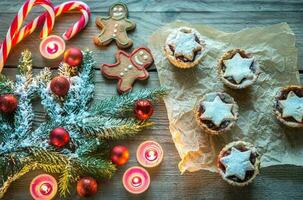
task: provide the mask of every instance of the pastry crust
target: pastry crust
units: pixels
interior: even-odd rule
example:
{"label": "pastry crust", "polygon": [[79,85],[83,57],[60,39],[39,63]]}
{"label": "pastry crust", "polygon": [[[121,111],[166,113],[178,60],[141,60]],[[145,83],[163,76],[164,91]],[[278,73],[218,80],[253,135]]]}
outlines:
{"label": "pastry crust", "polygon": [[282,117],[282,110],[279,105],[279,100],[285,100],[287,95],[290,91],[292,91],[297,95],[300,97],[303,97],[303,86],[295,85],[291,85],[284,88],[283,88],[279,91],[278,92],[275,97],[274,110],[275,116],[276,114],[277,119],[285,125],[294,128],[303,128],[303,122],[298,122],[292,119]]}
{"label": "pastry crust", "polygon": [[260,73],[260,71],[258,63],[255,59],[252,64],[251,68],[254,74],[253,78],[251,79],[246,79],[244,80],[239,84],[236,83],[231,81],[224,77],[225,68],[224,61],[224,60],[228,60],[232,58],[233,58],[234,55],[238,53],[244,58],[252,58],[253,56],[242,49],[233,49],[224,53],[222,57],[219,60],[217,67],[218,75],[222,82],[227,86],[233,89],[242,89],[247,87],[255,83]]}
{"label": "pastry crust", "polygon": [[[228,144],[221,150],[218,156],[217,165],[217,166],[219,173],[225,181],[234,186],[245,186],[251,183],[259,173],[260,167],[260,157],[255,147],[251,144],[247,142],[243,141],[236,141]],[[254,171],[250,178],[247,180],[243,182],[237,182],[233,180],[226,177],[225,178],[225,173],[222,168],[222,165],[220,161],[221,158],[226,156],[225,153],[230,150],[231,150],[232,147],[239,149],[243,148],[243,147],[248,150],[251,150],[253,155],[254,155],[255,161],[256,162],[252,163],[254,167]]]}
{"label": "pastry crust", "polygon": [[[196,30],[192,28],[186,27],[180,27],[180,28],[173,30],[168,36],[165,43],[164,52],[170,63],[177,67],[182,68],[184,69],[193,67],[197,65],[201,62],[205,48],[205,43],[200,33]],[[202,46],[202,49],[196,52],[197,53],[192,52],[195,54],[194,59],[193,61],[186,61],[186,62],[180,59],[176,58],[174,54],[175,54],[173,49],[172,51],[171,47],[172,40],[178,32],[191,33],[193,33],[195,36],[196,41]]]}
{"label": "pastry crust", "polygon": [[[226,93],[222,92],[212,92],[204,95],[197,103],[195,107],[195,117],[198,124],[201,129],[207,133],[213,135],[219,135],[228,131],[233,127],[237,120],[239,116],[239,108],[233,97],[232,97]],[[218,96],[219,96],[222,101],[229,104],[233,104],[232,111],[233,116],[234,114],[234,119],[228,121],[228,125],[224,127],[222,127],[210,128],[207,123],[203,122],[200,118],[201,115],[204,108],[201,104],[201,102],[206,101],[213,101],[217,95]]]}

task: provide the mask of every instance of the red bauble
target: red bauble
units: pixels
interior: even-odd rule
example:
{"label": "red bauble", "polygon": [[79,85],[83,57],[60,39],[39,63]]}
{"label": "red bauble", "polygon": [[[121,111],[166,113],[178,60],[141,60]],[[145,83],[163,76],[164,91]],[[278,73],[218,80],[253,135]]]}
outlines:
{"label": "red bauble", "polygon": [[128,148],[122,145],[118,145],[114,147],[111,152],[111,159],[113,163],[119,166],[123,165],[127,163],[129,159],[129,152]]}
{"label": "red bauble", "polygon": [[50,133],[50,142],[53,146],[58,147],[62,147],[64,146],[69,142],[70,138],[69,133],[63,128],[60,127],[58,128],[53,129]]}
{"label": "red bauble", "polygon": [[96,180],[94,178],[90,177],[85,177],[81,179],[80,179],[77,184],[77,192],[79,196],[84,197],[88,197],[92,196],[96,194],[98,189],[98,184]]}
{"label": "red bauble", "polygon": [[59,96],[65,96],[68,92],[70,87],[70,83],[69,83],[68,79],[63,76],[58,76],[54,78],[51,81],[50,85],[51,91],[55,94]]}
{"label": "red bauble", "polygon": [[135,103],[134,112],[136,117],[140,120],[145,120],[149,119],[152,115],[154,110],[152,103],[148,100],[141,99],[143,100],[139,100]]}
{"label": "red bauble", "polygon": [[69,49],[65,51],[64,56],[64,62],[68,64],[69,66],[74,67],[78,66],[82,63],[83,57],[83,55],[80,49],[78,48],[69,48]]}
{"label": "red bauble", "polygon": [[0,96],[0,111],[4,113],[5,114],[9,114],[15,112],[17,108],[18,102],[17,98],[13,95],[9,94],[5,94]]}

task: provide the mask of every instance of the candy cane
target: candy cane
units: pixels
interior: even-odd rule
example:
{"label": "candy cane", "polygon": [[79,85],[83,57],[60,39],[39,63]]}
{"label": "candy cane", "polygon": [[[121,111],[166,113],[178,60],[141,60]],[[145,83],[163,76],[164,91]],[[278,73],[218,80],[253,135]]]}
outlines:
{"label": "candy cane", "polygon": [[[55,16],[57,17],[69,11],[76,10],[80,11],[82,14],[79,20],[68,29],[63,35],[63,39],[68,40],[72,38],[73,37],[85,27],[89,21],[91,15],[90,10],[90,8],[84,2],[78,1],[70,1],[61,4],[55,7]],[[16,41],[14,41],[15,44],[19,43],[23,38],[30,34],[38,27],[43,23],[45,17],[45,13],[36,18],[27,25],[20,30],[19,34],[16,38]]]}
{"label": "candy cane", "polygon": [[18,12],[18,13],[14,18],[4,40],[3,41],[1,45],[0,54],[0,72],[2,71],[4,64],[6,61],[10,51],[13,45],[13,41],[16,36],[21,37],[21,34],[18,34],[19,31],[24,20],[34,6],[40,5],[46,9],[48,13],[45,13],[45,16],[44,25],[40,35],[41,38],[45,38],[51,31],[54,25],[55,17],[54,9],[52,3],[48,0],[27,0],[23,5]]}

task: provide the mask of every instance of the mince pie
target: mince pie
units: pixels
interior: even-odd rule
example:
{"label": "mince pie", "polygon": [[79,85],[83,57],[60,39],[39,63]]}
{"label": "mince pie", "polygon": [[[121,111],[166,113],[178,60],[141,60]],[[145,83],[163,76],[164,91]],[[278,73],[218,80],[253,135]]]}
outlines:
{"label": "mince pie", "polygon": [[238,109],[238,105],[231,96],[225,93],[217,92],[213,92],[205,95],[201,99],[196,106],[195,110],[195,114],[198,125],[207,133],[217,135],[225,132],[231,129],[231,128],[235,123],[239,116]]}
{"label": "mince pie", "polygon": [[232,185],[237,186],[243,186],[247,185],[252,182],[255,177],[259,174],[259,170],[260,164],[259,156],[255,148],[252,144],[242,141],[237,141],[227,144],[221,151],[218,156],[217,167],[220,174],[225,181]]}
{"label": "mince pie", "polygon": [[301,86],[297,86],[293,85],[285,88],[284,88],[278,92],[275,98],[275,100],[274,111],[278,119],[279,120],[284,124],[290,127],[301,128],[303,127],[303,87]]}
{"label": "mince pie", "polygon": [[258,65],[255,59],[251,54],[247,53],[243,50],[239,49],[234,49],[227,52],[223,55],[219,61],[218,66],[218,71],[220,79],[222,80],[225,85],[231,88],[236,89],[240,89],[245,88],[251,85],[256,81],[259,74],[260,73]]}
{"label": "mince pie", "polygon": [[182,68],[189,68],[195,66],[201,62],[205,46],[205,44],[199,32],[192,28],[186,27],[180,27],[180,28],[173,30],[168,36],[166,40],[164,51],[165,51],[166,56],[170,62],[172,64],[177,67]]}

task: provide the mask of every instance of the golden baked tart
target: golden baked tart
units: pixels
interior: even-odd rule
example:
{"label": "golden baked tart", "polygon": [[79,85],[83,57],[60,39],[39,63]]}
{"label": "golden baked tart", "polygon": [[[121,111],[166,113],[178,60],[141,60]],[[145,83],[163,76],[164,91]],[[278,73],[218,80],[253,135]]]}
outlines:
{"label": "golden baked tart", "polygon": [[241,141],[237,141],[228,144],[222,149],[218,156],[217,165],[218,170],[223,179],[232,185],[237,186],[243,186],[247,185],[252,182],[259,173],[260,163],[259,155],[257,152],[255,147],[251,144],[247,142]]}
{"label": "golden baked tart", "polygon": [[197,104],[195,108],[195,115],[198,125],[207,133],[215,135],[221,134],[231,129],[231,127],[235,124],[237,120],[239,115],[238,110],[239,109],[237,104],[231,96],[225,93],[219,92],[213,92],[211,93],[205,94],[202,98]]}
{"label": "golden baked tart", "polygon": [[220,59],[218,65],[218,73],[220,78],[225,85],[231,88],[236,89],[240,89],[245,88],[251,85],[255,82],[256,82],[257,78],[260,73],[259,67],[257,62],[254,57],[250,54],[241,49],[232,49],[234,50],[227,51]]}
{"label": "golden baked tart", "polygon": [[167,37],[164,49],[165,54],[168,59],[170,63],[177,67],[182,68],[190,68],[195,66],[201,62],[205,46],[205,42],[202,39],[202,37],[198,31],[192,28],[186,27],[181,27],[172,31]]}
{"label": "golden baked tart", "polygon": [[298,128],[302,128],[303,126],[303,87],[301,86],[296,85],[292,85],[282,89],[276,94],[274,107],[274,111],[279,121],[280,121],[284,124],[290,127]]}

